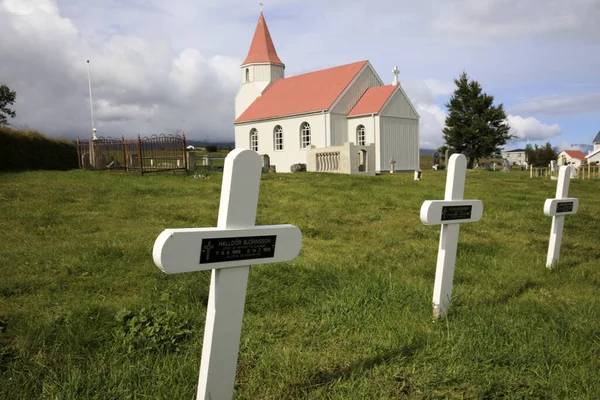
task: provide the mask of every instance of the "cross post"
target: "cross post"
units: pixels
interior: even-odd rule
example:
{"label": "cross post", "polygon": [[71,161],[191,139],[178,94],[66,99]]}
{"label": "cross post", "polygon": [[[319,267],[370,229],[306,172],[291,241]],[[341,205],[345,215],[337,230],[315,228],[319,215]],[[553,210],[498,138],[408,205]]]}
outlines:
{"label": "cross post", "polygon": [[483,212],[483,203],[479,200],[463,200],[467,160],[463,154],[454,154],[449,158],[444,200],[424,201],[420,211],[420,217],[423,224],[428,225],[442,225],[441,229],[433,296],[433,315],[437,320],[445,317],[451,298],[460,223],[476,222],[481,219]]}
{"label": "cross post", "polygon": [[393,86],[397,86],[398,84],[398,76],[400,71],[399,70],[397,66],[394,66],[394,67],[393,71],[392,71],[394,75],[394,79]]}
{"label": "cross post", "polygon": [[166,273],[176,273],[206,270],[212,271],[196,400],[232,399],[233,393],[249,268],[249,264],[259,264],[293,260],[300,252],[302,238],[300,230],[292,225],[254,226],[255,222],[262,166],[259,154],[250,150],[236,149],[229,153],[225,161],[217,228],[167,229],[160,234],[154,244],[153,255],[156,265]]}
{"label": "cross post", "polygon": [[544,206],[544,214],[548,216],[553,216],[552,221],[546,265],[547,268],[554,268],[558,263],[564,223],[564,216],[577,213],[580,201],[576,198],[569,198],[568,193],[572,166],[561,166],[559,169],[556,194],[556,198],[552,199],[546,199]]}

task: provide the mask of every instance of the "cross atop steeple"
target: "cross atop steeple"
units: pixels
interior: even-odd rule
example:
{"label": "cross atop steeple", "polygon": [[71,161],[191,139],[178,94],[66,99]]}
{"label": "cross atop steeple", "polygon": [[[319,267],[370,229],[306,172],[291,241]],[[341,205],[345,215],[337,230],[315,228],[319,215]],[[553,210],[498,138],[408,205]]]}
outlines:
{"label": "cross atop steeple", "polygon": [[263,12],[263,8],[264,4],[265,3],[259,2],[261,14]]}
{"label": "cross atop steeple", "polygon": [[393,70],[394,78],[393,86],[397,86],[399,82],[398,81],[398,75],[400,71],[399,71],[397,66],[395,66]]}

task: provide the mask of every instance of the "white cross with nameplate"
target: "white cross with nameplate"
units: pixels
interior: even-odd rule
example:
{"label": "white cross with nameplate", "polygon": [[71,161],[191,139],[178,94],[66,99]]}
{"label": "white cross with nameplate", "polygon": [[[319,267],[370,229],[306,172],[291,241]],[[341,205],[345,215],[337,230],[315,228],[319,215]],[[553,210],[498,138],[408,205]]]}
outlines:
{"label": "white cross with nameplate", "polygon": [[229,153],[225,161],[217,228],[166,229],[156,239],[153,250],[154,263],[166,273],[177,273],[207,270],[212,270],[197,395],[198,400],[232,399],[236,368],[249,269],[249,264],[261,264],[294,260],[300,251],[302,242],[301,231],[294,225],[254,226],[255,222],[262,165],[260,157],[255,151],[236,149]]}
{"label": "white cross with nameplate", "polygon": [[544,214],[553,217],[552,222],[546,266],[548,268],[553,268],[558,262],[562,238],[562,234],[564,223],[564,216],[577,213],[580,201],[576,198],[569,198],[568,194],[570,178],[571,174],[568,169],[575,169],[571,166],[560,166],[558,174],[558,178],[556,194],[556,198],[552,199],[546,199],[544,206]]}
{"label": "white cross with nameplate", "polygon": [[436,319],[445,317],[452,293],[452,287],[459,233],[460,223],[476,222],[481,219],[483,212],[483,203],[479,200],[463,200],[467,160],[463,154],[454,154],[449,158],[444,200],[429,200],[424,202],[420,211],[420,217],[423,224],[428,225],[442,225],[440,237],[433,297],[433,314]]}

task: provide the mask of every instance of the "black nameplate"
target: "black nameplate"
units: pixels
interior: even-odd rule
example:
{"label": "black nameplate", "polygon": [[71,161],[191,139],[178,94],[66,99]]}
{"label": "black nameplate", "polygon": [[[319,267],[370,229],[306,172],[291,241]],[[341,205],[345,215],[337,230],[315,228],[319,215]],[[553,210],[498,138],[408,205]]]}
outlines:
{"label": "black nameplate", "polygon": [[455,220],[470,219],[472,211],[472,205],[465,205],[461,206],[442,206],[442,213],[441,220],[444,221]]}
{"label": "black nameplate", "polygon": [[242,260],[248,260],[262,258],[273,258],[275,251],[276,235],[270,235],[268,236],[236,237],[220,238],[212,238],[202,239],[200,258],[199,264],[203,264]]}
{"label": "black nameplate", "polygon": [[573,202],[558,202],[557,205],[556,211],[557,213],[570,212],[573,210]]}

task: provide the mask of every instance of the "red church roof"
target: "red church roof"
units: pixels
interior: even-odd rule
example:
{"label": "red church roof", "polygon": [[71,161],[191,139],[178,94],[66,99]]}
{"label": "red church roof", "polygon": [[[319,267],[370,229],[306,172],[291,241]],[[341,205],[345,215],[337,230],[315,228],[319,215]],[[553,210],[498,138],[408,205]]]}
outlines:
{"label": "red church roof", "polygon": [[397,86],[388,85],[384,86],[371,87],[367,90],[348,114],[348,117],[377,113],[380,112],[383,107],[394,91]]}
{"label": "red church roof", "polygon": [[367,61],[358,62],[277,80],[236,119],[235,123],[320,111],[329,109],[367,63]]}
{"label": "red church roof", "polygon": [[279,58],[272,40],[265,20],[262,12],[261,11],[259,18],[247,57],[242,64],[243,65],[251,63],[258,63],[269,62],[283,65],[282,61]]}
{"label": "red church roof", "polygon": [[583,160],[585,159],[585,154],[582,152],[578,150],[564,150],[564,152],[572,158]]}

